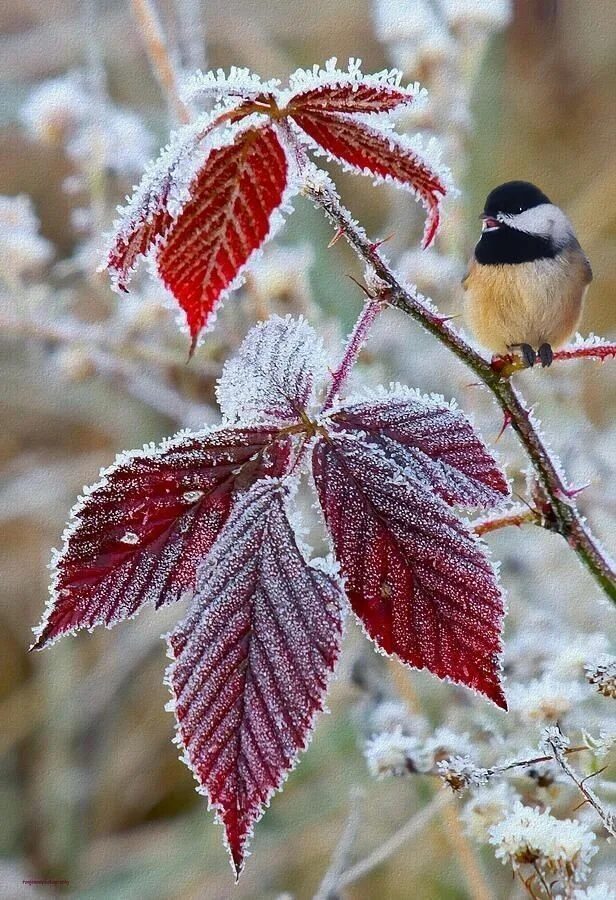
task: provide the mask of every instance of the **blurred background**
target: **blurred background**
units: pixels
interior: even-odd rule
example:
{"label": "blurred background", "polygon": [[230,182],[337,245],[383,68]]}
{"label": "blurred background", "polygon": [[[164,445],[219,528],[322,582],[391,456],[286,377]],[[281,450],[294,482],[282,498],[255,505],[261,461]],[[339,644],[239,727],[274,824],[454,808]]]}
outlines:
{"label": "blurred background", "polygon": [[[316,894],[354,803],[360,810],[348,865],[366,857],[430,800],[435,785],[420,776],[375,780],[362,751],[367,737],[392,725],[382,719],[383,703],[398,708],[396,727],[430,731],[449,726],[444,754],[470,745],[487,764],[536,744],[541,725],[559,718],[575,734],[609,728],[608,704],[584,682],[583,663],[606,648],[611,612],[559,538],[529,527],[489,538],[509,595],[507,676],[513,700],[508,723],[478,698],[421,674],[403,671],[376,656],[352,624],[336,682],[310,748],[260,823],[240,886],[234,888],[220,833],[172,744],[173,718],[166,711],[164,634],[183,610],[143,611],[135,622],[66,640],[41,655],[26,652],[48,592],[48,561],[76,497],[120,451],[163,438],[179,428],[218,421],[213,389],[222,364],[254,322],[273,312],[303,313],[318,327],[335,354],[361,306],[361,293],[345,275],[361,276],[361,267],[340,241],[328,251],[331,229],[307,201],[297,198],[293,217],[225,308],[191,365],[184,365],[188,343],[144,266],[126,299],[111,293],[106,276],[95,273],[115,209],[167,138],[174,119],[150,65],[131,3],[112,0],[5,0],[0,6],[0,525],[0,820],[0,898],[58,895],[95,898],[309,898]],[[446,208],[446,225],[434,251],[417,250],[423,217],[410,198],[356,177],[333,172],[343,198],[373,236],[392,234],[387,251],[405,275],[451,315],[461,312],[459,281],[478,232],[478,216],[487,190],[510,177],[532,180],[569,213],[595,272],[581,330],[613,337],[616,326],[615,4],[609,0],[519,0],[508,2],[330,0],[311,4],[290,0],[157,0],[157,9],[177,71],[244,64],[267,79],[336,56],[362,58],[365,72],[396,65],[431,91],[428,105],[402,120],[400,128],[437,135],[461,193]],[[615,434],[616,384],[611,363],[583,362],[518,376],[574,484],[590,483],[579,502],[606,545],[616,546]],[[469,832],[469,810],[455,799],[385,861],[343,890],[348,898],[494,898],[523,896],[524,890],[483,841]],[[395,380],[457,398],[493,441],[500,428],[499,414],[463,369],[402,315],[390,310],[380,318],[358,368],[357,380],[371,385]],[[522,774],[516,783],[517,793],[570,814],[580,799]],[[519,493],[525,492],[524,460],[509,433],[498,444]],[[610,881],[609,855],[603,846],[595,861],[599,880]],[[611,793],[608,769],[601,783]],[[24,885],[26,879],[58,884]]]}

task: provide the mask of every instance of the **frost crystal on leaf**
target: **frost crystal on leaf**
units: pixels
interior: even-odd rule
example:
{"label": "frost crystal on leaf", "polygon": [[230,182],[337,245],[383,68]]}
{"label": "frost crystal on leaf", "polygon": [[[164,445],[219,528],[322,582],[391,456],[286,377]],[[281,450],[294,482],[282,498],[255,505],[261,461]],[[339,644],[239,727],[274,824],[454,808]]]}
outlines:
{"label": "frost crystal on leaf", "polygon": [[[424,248],[428,247],[434,239],[440,223],[440,204],[449,180],[449,174],[438,162],[432,163],[427,160],[429,153],[417,151],[409,139],[365,122],[348,114],[332,113],[325,110],[293,113],[294,122],[312,139],[314,149],[318,152],[324,151],[328,155],[357,173],[372,176],[375,180],[391,181],[398,186],[409,190],[420,200],[427,212],[423,241]],[[435,145],[432,145],[432,155],[435,155]]]}
{"label": "frost crystal on leaf", "polygon": [[476,689],[506,709],[500,678],[501,633],[503,614],[503,602],[496,576],[481,545],[425,481],[407,477],[405,471],[379,447],[357,433],[331,431],[328,440],[318,440],[313,451],[313,470],[319,498],[352,606],[369,635],[384,652],[398,656],[404,662]]}
{"label": "frost crystal on leaf", "polygon": [[222,411],[230,420],[251,421],[262,420],[285,423],[297,421],[301,413],[306,411],[314,400],[314,389],[327,375],[327,362],[321,338],[303,318],[273,316],[265,322],[258,324],[248,333],[237,354],[226,362],[217,389],[217,398]]}
{"label": "frost crystal on leaf", "polygon": [[285,509],[285,488],[279,479],[263,479],[242,496],[201,569],[191,612],[168,638],[174,659],[167,674],[186,760],[222,821],[236,874],[241,872],[253,826],[309,741],[315,715],[322,709],[328,680],[338,658],[342,628],[342,594],[337,581],[308,564],[299,548]]}
{"label": "frost crystal on leaf", "polygon": [[432,490],[448,504],[472,507],[493,506],[503,502],[509,494],[508,482],[494,458],[462,412],[447,404],[440,398],[429,398],[407,388],[396,386],[373,397],[357,399],[351,397],[330,417],[343,428],[365,432],[371,443],[380,447],[388,458],[395,460],[409,478],[413,478]]}
{"label": "frost crystal on leaf", "polygon": [[178,600],[194,587],[197,568],[228,517],[236,492],[263,476],[280,474],[285,470],[290,450],[287,440],[276,441],[277,430],[265,426],[242,429],[215,428],[192,434],[185,434],[160,446],[120,455],[113,466],[103,471],[101,481],[86,492],[73,509],[61,552],[54,557],[51,599],[44,620],[35,631],[38,650],[64,634],[101,624],[109,626],[134,615],[147,602],[159,607]]}

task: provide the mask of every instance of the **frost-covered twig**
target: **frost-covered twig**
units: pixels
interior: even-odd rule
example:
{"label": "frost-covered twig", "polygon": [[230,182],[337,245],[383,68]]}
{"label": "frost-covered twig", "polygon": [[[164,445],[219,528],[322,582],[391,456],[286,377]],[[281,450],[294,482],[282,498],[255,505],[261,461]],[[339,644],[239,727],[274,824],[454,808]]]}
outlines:
{"label": "frost-covered twig", "polygon": [[611,836],[616,837],[616,816],[614,812],[605,810],[596,794],[586,783],[588,779],[582,779],[570,765],[566,757],[568,740],[557,726],[552,726],[546,730],[543,744],[550,752],[552,757],[566,774],[576,785],[587,801],[595,810],[601,819],[606,829]]}
{"label": "frost-covered twig", "polygon": [[379,251],[377,245],[370,241],[363,229],[355,222],[332,189],[322,181],[318,183],[307,181],[304,192],[323,210],[334,225],[343,232],[350,245],[383,283],[382,296],[394,306],[412,317],[470,368],[492,392],[502,409],[507,422],[513,427],[524,447],[537,474],[542,490],[546,495],[554,522],[554,528],[563,536],[609,598],[616,603],[616,573],[614,565],[589,529],[571,497],[558,463],[545,443],[522,396],[507,377],[494,371],[490,361],[478,352],[416,291],[403,285]]}
{"label": "frost-covered twig", "polygon": [[477,519],[473,522],[473,530],[478,536],[482,536],[493,531],[512,526],[520,527],[525,524],[532,524],[541,525],[542,523],[540,512],[528,507],[516,506],[500,515],[484,517]]}
{"label": "frost-covered twig", "polygon": [[[583,340],[578,334],[578,340],[574,343],[554,352],[554,361],[567,361],[583,359],[594,359],[602,362],[610,358],[616,357],[616,342],[609,342],[592,336]],[[517,371],[524,370],[528,366],[520,357],[509,354],[493,358],[492,363],[493,369],[504,377],[508,377]],[[538,358],[534,365],[538,365],[542,362]]]}
{"label": "frost-covered twig", "polygon": [[340,392],[367,338],[368,333],[378,314],[383,307],[378,300],[368,299],[349,337],[341,360],[337,368],[332,374],[331,382],[323,408],[324,413],[332,406]]}
{"label": "frost-covered twig", "polygon": [[365,858],[341,875],[338,881],[338,889],[342,889],[364,877],[396,853],[405,843],[419,834],[450,801],[446,793],[437,793],[430,802],[414,815],[386,841],[379,847]]}
{"label": "frost-covered twig", "polygon": [[188,123],[190,119],[190,112],[179,95],[176,71],[170,56],[162,28],[151,0],[132,0],[133,12],[144,41],[151,66],[162,89],[169,105],[180,123]]}
{"label": "frost-covered twig", "polygon": [[351,852],[361,820],[361,803],[364,792],[356,789],[351,793],[349,814],[339,841],[332,855],[330,865],[317,891],[314,896],[314,900],[335,900],[339,894],[339,881],[348,863],[348,858]]}

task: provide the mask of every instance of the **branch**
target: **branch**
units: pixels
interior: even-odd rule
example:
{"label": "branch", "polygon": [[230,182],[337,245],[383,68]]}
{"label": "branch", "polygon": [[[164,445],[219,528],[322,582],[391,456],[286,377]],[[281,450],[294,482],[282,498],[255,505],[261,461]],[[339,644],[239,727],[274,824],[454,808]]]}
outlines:
{"label": "branch", "polygon": [[350,808],[344,829],[337,845],[333,852],[330,865],[317,891],[314,896],[313,900],[335,900],[339,895],[339,881],[344,872],[361,820],[361,802],[363,798],[363,791],[354,789],[351,796]]}
{"label": "branch", "polygon": [[512,526],[520,527],[525,524],[533,524],[546,527],[539,512],[531,508],[520,506],[516,506],[501,514],[496,516],[479,518],[472,522],[472,528],[476,535],[481,536],[502,528]]}
{"label": "branch", "polygon": [[370,328],[383,307],[382,303],[374,299],[370,299],[365,302],[364,308],[357,321],[349,337],[341,360],[337,368],[332,374],[332,380],[325,401],[322,412],[329,410],[337,398],[366,340]]}
{"label": "branch", "polygon": [[[616,342],[609,342],[592,336],[554,352],[553,361],[566,361],[584,359],[594,359],[602,362],[609,358],[616,357]],[[518,355],[508,354],[494,357],[491,362],[492,368],[503,377],[508,377],[516,372],[527,368],[526,364]],[[540,365],[541,361],[538,357],[534,365]]]}
{"label": "branch", "polygon": [[596,794],[586,784],[587,779],[581,779],[566,759],[568,740],[556,725],[552,734],[547,735],[544,742],[545,746],[550,748],[553,758],[569,778],[575,783],[587,802],[591,804],[598,814],[610,836],[616,837],[616,813],[604,810]]}
{"label": "branch", "polygon": [[612,563],[586,525],[575,504],[565,483],[558,464],[545,444],[522,396],[506,377],[494,370],[489,360],[479,353],[441,316],[432,305],[412,289],[403,286],[375,245],[342,205],[332,189],[320,180],[306,183],[304,191],[326,214],[335,227],[343,232],[346,239],[360,257],[383,283],[381,297],[414,319],[471,369],[492,392],[523,445],[537,474],[539,484],[550,506],[553,522],[552,528],[563,536],[609,598],[616,603],[616,572]]}
{"label": "branch", "polygon": [[412,817],[386,841],[364,859],[341,875],[337,884],[339,890],[359,880],[386,861],[402,847],[406,842],[415,837],[433,820],[437,813],[441,811],[450,800],[446,793],[438,792],[431,801]]}

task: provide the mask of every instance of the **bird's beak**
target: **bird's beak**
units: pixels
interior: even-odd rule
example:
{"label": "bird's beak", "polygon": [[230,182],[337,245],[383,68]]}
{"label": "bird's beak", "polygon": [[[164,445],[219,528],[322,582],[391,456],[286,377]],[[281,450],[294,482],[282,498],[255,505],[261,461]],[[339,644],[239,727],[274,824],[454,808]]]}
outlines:
{"label": "bird's beak", "polygon": [[501,227],[501,223],[495,218],[487,215],[481,215],[482,225],[482,232],[488,232],[497,230]]}

